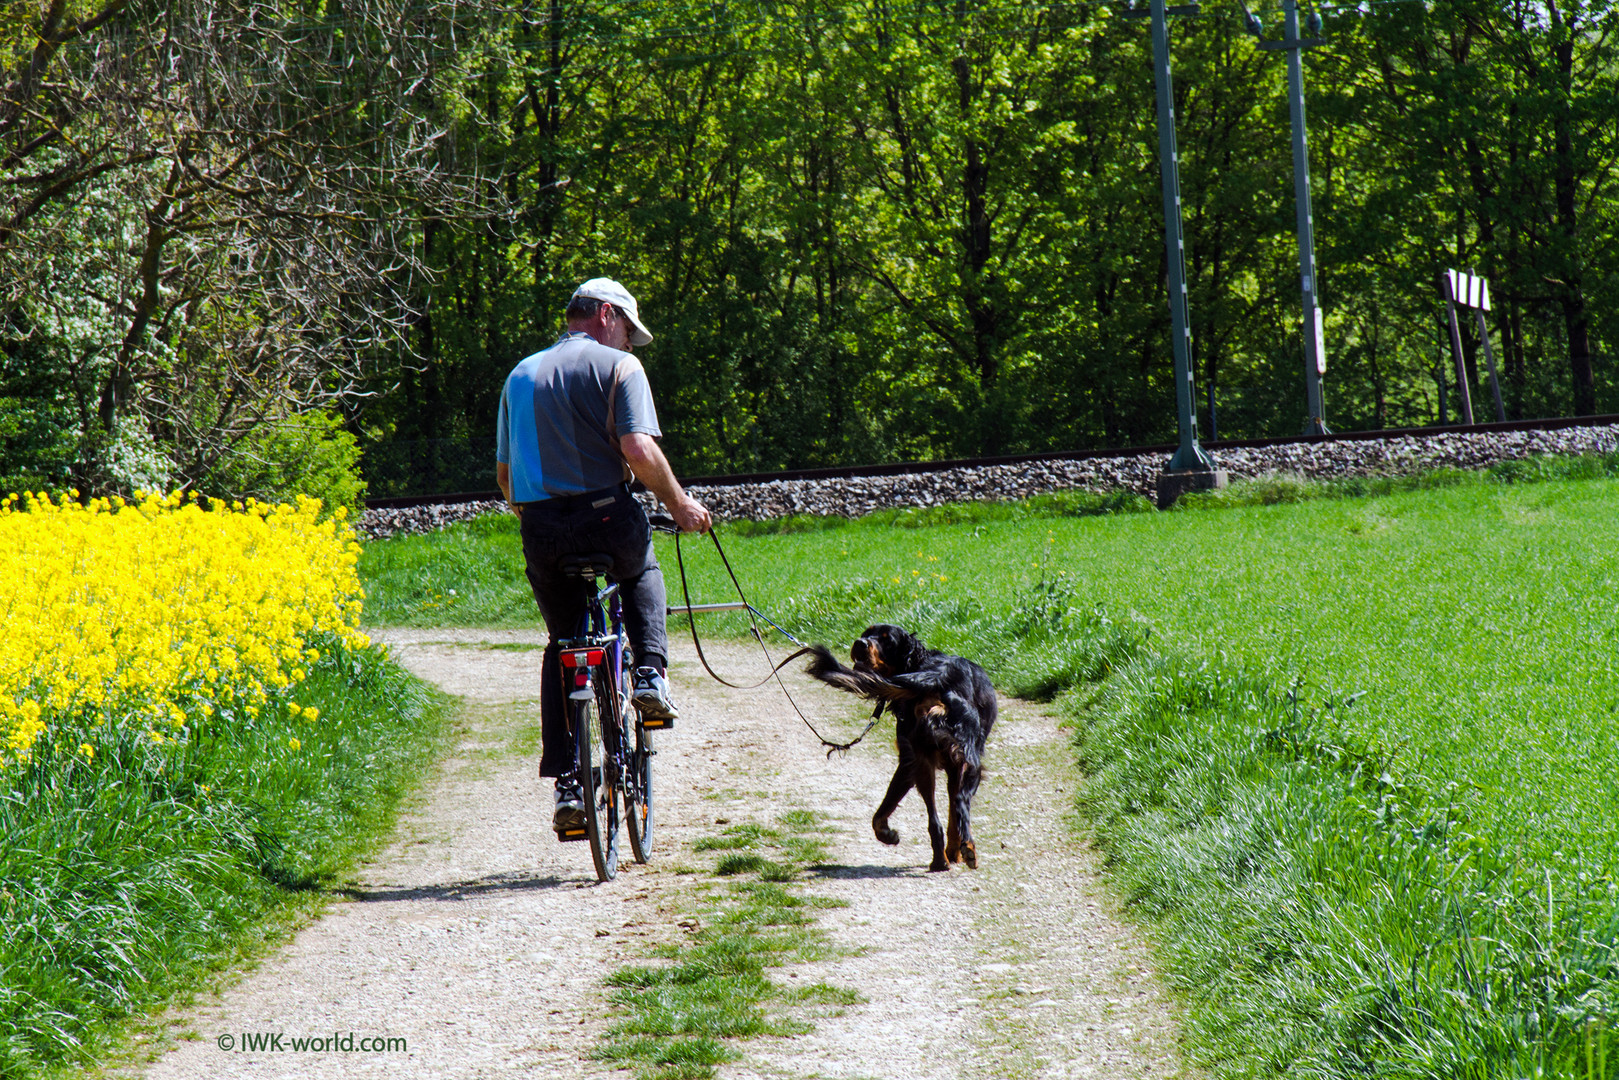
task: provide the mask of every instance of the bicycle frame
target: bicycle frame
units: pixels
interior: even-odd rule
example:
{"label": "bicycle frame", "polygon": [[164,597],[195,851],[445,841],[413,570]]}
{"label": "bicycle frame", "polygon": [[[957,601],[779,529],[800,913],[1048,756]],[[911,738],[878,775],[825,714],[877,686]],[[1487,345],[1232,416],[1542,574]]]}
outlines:
{"label": "bicycle frame", "polygon": [[588,605],[575,637],[559,641],[560,659],[565,681],[572,672],[573,682],[564,687],[571,699],[582,693],[589,695],[592,690],[592,672],[603,665],[610,676],[610,690],[615,700],[622,684],[627,645],[622,619],[622,610],[618,583],[609,583],[598,590]]}
{"label": "bicycle frame", "polygon": [[644,863],[650,848],[650,745],[632,718],[626,677],[629,655],[618,583],[595,586],[595,578],[584,578],[582,586],[596,591],[589,596],[575,636],[558,642],[560,671],[568,701],[567,714],[585,806],[585,819],[581,827],[558,829],[559,840],[588,840],[599,881],[615,878],[619,862],[619,825],[628,823],[633,856]]}

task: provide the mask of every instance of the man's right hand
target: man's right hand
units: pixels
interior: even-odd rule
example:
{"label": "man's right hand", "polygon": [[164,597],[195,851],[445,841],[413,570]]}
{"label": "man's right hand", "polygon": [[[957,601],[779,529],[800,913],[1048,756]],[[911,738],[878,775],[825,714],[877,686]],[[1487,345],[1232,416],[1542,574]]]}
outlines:
{"label": "man's right hand", "polygon": [[710,512],[704,505],[688,496],[682,495],[673,506],[668,507],[671,515],[681,532],[707,533],[713,524]]}

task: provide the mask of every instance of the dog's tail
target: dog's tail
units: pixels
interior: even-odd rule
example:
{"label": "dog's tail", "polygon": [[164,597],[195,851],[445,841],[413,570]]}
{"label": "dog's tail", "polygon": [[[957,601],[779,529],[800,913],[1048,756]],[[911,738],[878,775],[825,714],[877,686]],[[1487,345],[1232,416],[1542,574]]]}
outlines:
{"label": "dog's tail", "polygon": [[952,747],[957,761],[966,761],[977,767],[982,739],[962,742],[948,724],[946,710],[941,700],[947,692],[941,677],[935,672],[898,673],[888,676],[844,668],[825,646],[812,646],[807,649],[811,658],[805,669],[808,674],[830,685],[857,695],[895,708],[901,702],[921,703],[914,716],[931,729],[937,742]]}
{"label": "dog's tail", "polygon": [[825,646],[817,645],[808,647],[811,658],[805,669],[806,673],[830,685],[873,701],[911,701],[941,690],[937,678],[928,673],[910,673],[887,676],[852,670],[843,666]]}
{"label": "dog's tail", "polygon": [[805,669],[807,674],[841,690],[875,701],[898,701],[915,697],[913,693],[875,673],[855,671],[844,667],[825,646],[815,645],[808,648],[811,657]]}

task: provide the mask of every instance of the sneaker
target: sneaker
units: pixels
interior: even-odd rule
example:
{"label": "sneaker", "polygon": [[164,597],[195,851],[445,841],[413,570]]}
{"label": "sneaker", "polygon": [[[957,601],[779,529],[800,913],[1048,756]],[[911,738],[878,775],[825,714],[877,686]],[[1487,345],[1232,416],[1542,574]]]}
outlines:
{"label": "sneaker", "polygon": [[565,777],[556,779],[553,826],[555,830],[576,829],[584,827],[584,807],[581,787],[575,777]]}
{"label": "sneaker", "polygon": [[666,726],[678,717],[678,710],[670,698],[667,681],[654,667],[644,666],[636,669],[634,674],[632,702],[641,714],[644,725],[653,726],[655,722],[663,722],[657,726]]}

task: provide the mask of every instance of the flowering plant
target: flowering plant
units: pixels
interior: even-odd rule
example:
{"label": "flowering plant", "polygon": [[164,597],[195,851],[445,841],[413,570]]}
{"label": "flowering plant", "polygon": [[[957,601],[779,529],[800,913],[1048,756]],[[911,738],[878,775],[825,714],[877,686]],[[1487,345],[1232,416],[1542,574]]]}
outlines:
{"label": "flowering plant", "polygon": [[354,567],[360,550],[342,509],[322,522],[319,501],[300,497],[296,505],[226,502],[199,496],[145,494],[79,503],[72,492],[57,501],[38,493],[0,499],[0,764],[28,758],[47,735],[57,747],[93,760],[98,739],[120,728],[146,733],[154,743],[182,742],[223,712],[249,717],[279,701],[312,723],[319,715],[291,700],[309,665],[321,658],[316,644],[347,650],[370,644],[357,628],[363,596]]}

